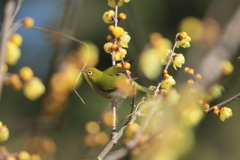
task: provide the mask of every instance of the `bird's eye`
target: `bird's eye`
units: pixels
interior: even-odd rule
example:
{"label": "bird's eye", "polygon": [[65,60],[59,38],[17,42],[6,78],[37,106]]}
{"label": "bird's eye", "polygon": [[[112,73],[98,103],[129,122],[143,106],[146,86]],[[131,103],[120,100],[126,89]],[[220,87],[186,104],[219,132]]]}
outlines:
{"label": "bird's eye", "polygon": [[88,71],[87,73],[89,76],[93,74],[93,71]]}

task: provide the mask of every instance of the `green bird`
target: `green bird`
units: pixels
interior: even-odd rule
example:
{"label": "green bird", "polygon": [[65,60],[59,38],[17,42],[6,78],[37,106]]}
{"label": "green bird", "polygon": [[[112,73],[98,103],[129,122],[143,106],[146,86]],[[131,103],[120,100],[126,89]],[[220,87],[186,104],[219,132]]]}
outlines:
{"label": "green bird", "polygon": [[[82,71],[85,78],[88,83],[93,90],[100,95],[105,98],[112,99],[120,99],[128,97],[133,95],[134,91],[133,85],[131,83],[129,79],[126,75],[125,73],[125,69],[116,67],[116,65],[115,65],[108,68],[104,71],[101,71],[95,68],[87,68],[83,70]],[[154,91],[140,85],[137,82],[133,81],[132,82],[137,90],[153,95]]]}

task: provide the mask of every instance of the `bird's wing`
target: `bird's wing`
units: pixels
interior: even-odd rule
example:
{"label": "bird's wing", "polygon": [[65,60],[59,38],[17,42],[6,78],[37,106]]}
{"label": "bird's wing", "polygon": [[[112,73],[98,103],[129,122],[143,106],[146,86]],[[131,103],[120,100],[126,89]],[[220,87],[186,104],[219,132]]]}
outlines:
{"label": "bird's wing", "polygon": [[[115,64],[114,66],[112,66],[106,69],[104,72],[105,73],[111,76],[118,76],[122,74],[125,74],[125,69],[123,68],[117,68]],[[133,63],[134,60],[129,60],[125,62]],[[121,63],[123,62],[118,62]]]}

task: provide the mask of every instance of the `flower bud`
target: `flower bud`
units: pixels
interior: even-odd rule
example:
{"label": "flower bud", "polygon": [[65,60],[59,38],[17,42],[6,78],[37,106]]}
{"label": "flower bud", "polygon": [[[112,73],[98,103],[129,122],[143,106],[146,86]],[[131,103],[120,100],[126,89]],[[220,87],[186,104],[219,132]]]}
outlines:
{"label": "flower bud", "polygon": [[24,67],[22,67],[19,72],[20,78],[26,81],[31,79],[31,77],[32,79],[34,74],[31,68],[26,66]]}
{"label": "flower bud", "polygon": [[4,126],[0,120],[0,142],[6,141],[8,139],[9,135],[9,131],[7,127],[6,126],[5,124]]}
{"label": "flower bud", "polygon": [[23,19],[22,23],[26,26],[25,27],[29,28],[33,27],[34,23],[34,19],[30,17],[26,17],[28,18]]}

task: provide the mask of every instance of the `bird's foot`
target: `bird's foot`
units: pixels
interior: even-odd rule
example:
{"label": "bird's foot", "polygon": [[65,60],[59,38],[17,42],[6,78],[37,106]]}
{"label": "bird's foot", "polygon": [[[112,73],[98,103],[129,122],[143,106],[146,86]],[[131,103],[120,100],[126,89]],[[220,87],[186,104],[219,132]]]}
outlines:
{"label": "bird's foot", "polygon": [[117,144],[117,139],[116,141],[117,136],[117,132],[116,129],[113,129],[111,133],[111,138],[114,142],[114,144]]}

